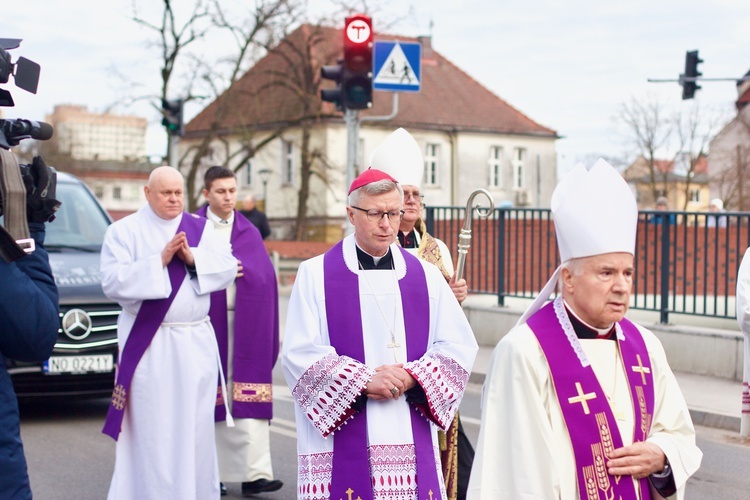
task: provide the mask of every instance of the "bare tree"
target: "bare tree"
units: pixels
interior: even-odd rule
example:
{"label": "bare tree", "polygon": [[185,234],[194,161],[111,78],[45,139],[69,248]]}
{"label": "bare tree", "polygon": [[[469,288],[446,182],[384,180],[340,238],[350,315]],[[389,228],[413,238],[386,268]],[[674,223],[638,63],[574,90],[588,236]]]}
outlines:
{"label": "bare tree", "polygon": [[[700,106],[699,101],[694,101],[690,106],[680,112],[676,112],[673,119],[675,125],[673,131],[677,141],[677,155],[674,159],[674,165],[680,162],[685,171],[680,173],[685,175],[684,186],[684,205],[681,210],[686,210],[690,201],[690,193],[699,173],[698,168],[702,161],[705,166],[705,159],[710,141],[714,135],[719,122],[719,116],[708,112]],[[708,177],[704,175],[702,182],[708,183]]]}
{"label": "bare tree", "polygon": [[[155,33],[158,41],[154,43],[160,51],[161,63],[160,73],[161,77],[160,99],[167,99],[169,95],[171,80],[178,62],[189,46],[204,38],[210,27],[210,15],[207,4],[202,0],[196,0],[189,15],[184,22],[178,20],[171,0],[163,0],[163,9],[158,23],[153,23],[140,15],[137,2],[133,0],[133,21]],[[166,159],[171,156],[172,141],[168,141]],[[193,96],[188,95],[183,98],[185,102],[191,100]],[[160,109],[160,102],[155,106]]]}
{"label": "bare tree", "polygon": [[745,110],[741,110],[733,121],[721,134],[727,133],[731,136],[730,141],[732,146],[728,148],[714,143],[712,144],[711,157],[712,170],[711,175],[711,183],[718,191],[719,196],[723,201],[726,208],[733,210],[745,211],[750,209],[750,118]]}
{"label": "bare tree", "polygon": [[656,199],[660,191],[666,192],[668,188],[668,171],[659,168],[657,157],[660,151],[667,147],[674,129],[674,124],[664,104],[654,97],[650,97],[642,101],[632,97],[630,101],[622,103],[619,108],[617,119],[626,126],[628,139],[635,154],[642,159],[637,172],[633,172],[634,176],[646,179],[652,199]]}

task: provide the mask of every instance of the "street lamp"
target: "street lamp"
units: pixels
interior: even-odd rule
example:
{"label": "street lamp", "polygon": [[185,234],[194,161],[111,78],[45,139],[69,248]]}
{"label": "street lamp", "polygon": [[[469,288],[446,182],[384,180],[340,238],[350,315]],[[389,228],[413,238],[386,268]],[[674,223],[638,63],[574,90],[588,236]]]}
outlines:
{"label": "street lamp", "polygon": [[263,187],[263,211],[267,213],[267,184],[272,172],[270,169],[265,168],[259,170],[256,174],[260,177]]}

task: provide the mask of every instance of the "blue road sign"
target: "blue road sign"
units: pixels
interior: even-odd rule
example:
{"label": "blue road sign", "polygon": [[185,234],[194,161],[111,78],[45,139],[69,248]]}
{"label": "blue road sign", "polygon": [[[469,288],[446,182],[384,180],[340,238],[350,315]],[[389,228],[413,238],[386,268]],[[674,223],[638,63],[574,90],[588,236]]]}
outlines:
{"label": "blue road sign", "polygon": [[375,41],[373,53],[373,89],[378,90],[412,92],[419,92],[421,85],[421,44],[417,43],[394,41]]}

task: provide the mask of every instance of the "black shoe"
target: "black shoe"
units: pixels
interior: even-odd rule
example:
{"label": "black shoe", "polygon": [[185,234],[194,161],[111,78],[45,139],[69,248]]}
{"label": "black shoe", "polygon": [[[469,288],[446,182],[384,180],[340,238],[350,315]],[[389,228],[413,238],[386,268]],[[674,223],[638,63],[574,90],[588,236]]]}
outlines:
{"label": "black shoe", "polygon": [[271,492],[279,490],[283,485],[283,481],[272,479],[273,480],[262,479],[261,479],[250,482],[242,482],[242,496],[248,496],[266,492]]}
{"label": "black shoe", "polygon": [[225,496],[229,493],[228,492],[226,485],[222,482],[220,482],[220,494],[221,496]]}

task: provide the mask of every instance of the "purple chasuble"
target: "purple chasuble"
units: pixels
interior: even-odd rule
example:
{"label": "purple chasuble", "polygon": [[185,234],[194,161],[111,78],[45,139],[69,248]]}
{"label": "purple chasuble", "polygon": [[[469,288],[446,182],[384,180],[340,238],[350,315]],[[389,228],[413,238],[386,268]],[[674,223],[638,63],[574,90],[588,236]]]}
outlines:
{"label": "purple chasuble", "polygon": [[[365,364],[358,274],[348,270],[343,257],[343,243],[339,242],[324,255],[324,279],[327,321],[330,341],[339,356],[347,356]],[[351,498],[373,499],[373,487],[368,454],[367,417],[367,402],[360,413],[356,414],[335,432],[331,483],[329,499],[349,498],[347,490],[353,490]],[[399,283],[403,311],[409,311],[409,315],[403,314],[408,362],[417,360],[427,351],[429,335],[429,299],[424,271],[418,259],[399,248],[406,262],[406,273]],[[440,489],[432,444],[432,430],[430,424],[414,406],[410,405],[411,426],[414,439],[418,498],[440,499]]]}
{"label": "purple chasuble", "polygon": [[[605,464],[610,453],[623,445],[617,424],[605,394],[591,366],[583,366],[558,318],[555,306],[563,309],[562,314],[566,314],[560,298],[558,303],[552,301],[532,316],[527,323],[537,338],[547,360],[557,396],[574,451],[580,499],[585,500],[612,499],[635,500],[639,498],[632,479],[608,475]],[[618,341],[623,365],[627,374],[634,415],[634,431],[633,442],[645,441],[649,433],[654,407],[653,375],[647,350],[641,334],[631,322],[624,318],[620,323],[624,339]],[[639,480],[640,498],[646,500],[651,498],[647,477]]]}
{"label": "purple chasuble", "polygon": [[[272,419],[272,371],[279,353],[279,321],[277,280],[273,266],[258,229],[236,210],[230,239],[233,255],[243,264],[243,276],[235,281],[236,285],[233,352],[233,387],[229,388],[232,399],[232,417],[239,418]],[[226,289],[211,294],[211,306],[209,315],[216,334],[223,370],[227,374],[228,356],[228,326]],[[221,397],[221,387],[219,381],[214,419],[221,421],[226,419],[226,410]],[[206,218],[208,205],[204,205],[196,213]]]}
{"label": "purple chasuble", "polygon": [[[169,298],[161,299],[144,300],[140,307],[129,335],[121,354],[117,369],[117,376],[115,386],[102,432],[117,440],[119,436],[130,387],[134,373],[139,362],[160,326],[185,278],[187,272],[184,262],[175,255],[167,267],[171,285],[171,292]],[[181,221],[175,234],[184,231],[187,237],[189,246],[195,247],[200,243],[206,220],[191,214],[183,212]]]}

